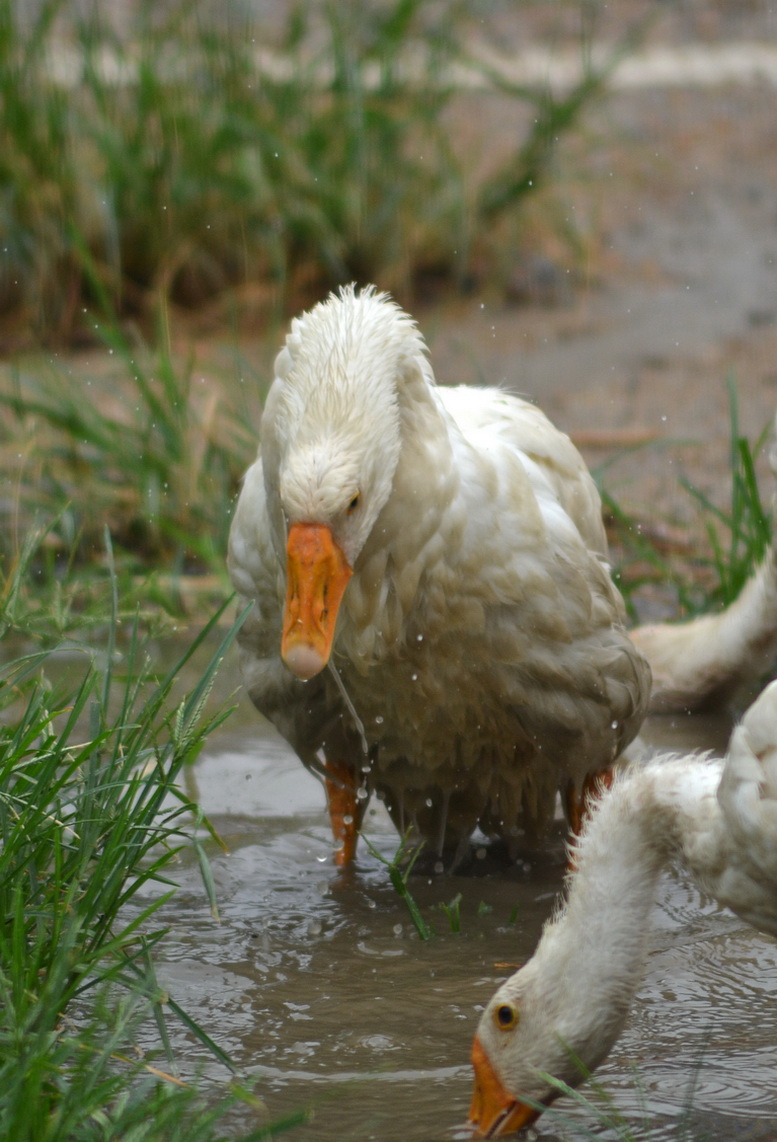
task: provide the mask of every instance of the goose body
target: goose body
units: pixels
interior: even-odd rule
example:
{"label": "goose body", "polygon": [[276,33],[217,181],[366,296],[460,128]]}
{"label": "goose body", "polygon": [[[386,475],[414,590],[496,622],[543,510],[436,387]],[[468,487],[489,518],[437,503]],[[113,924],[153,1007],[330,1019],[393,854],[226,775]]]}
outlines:
{"label": "goose body", "polygon": [[761,931],[777,936],[777,683],[770,684],[733,732],[725,761],[706,756],[659,757],[643,766],[622,771],[595,805],[574,848],[575,871],[569,876],[567,905],[547,924],[533,958],[499,988],[481,1017],[473,1051],[476,1081],[471,1117],[482,1135],[493,1138],[527,1126],[560,1092],[544,1075],[574,1087],[603,1060],[620,1034],[645,965],[647,928],[659,874],[668,862],[676,862],[688,870],[702,891]]}
{"label": "goose body", "polygon": [[384,295],[348,288],[294,321],[279,357],[263,417],[259,458],[246,475],[231,531],[229,565],[237,592],[256,603],[241,633],[244,672],[251,697],[310,767],[328,778],[330,798],[349,786],[357,813],[374,790],[383,797],[400,832],[411,826],[439,852],[460,849],[477,825],[494,837],[540,830],[552,814],[557,791],[579,791],[588,777],[610,767],[639,729],[650,695],[650,668],[625,631],[623,602],[609,575],[599,496],[578,450],[536,407],[499,389],[438,388],[421,337],[412,320]]}
{"label": "goose body", "polygon": [[651,664],[656,663],[655,702],[664,708],[686,708],[721,699],[777,651],[777,576],[773,551],[729,611],[679,626],[663,624],[626,633],[623,602],[610,577],[599,495],[576,447],[533,404],[496,388],[437,387],[421,335],[411,318],[384,294],[348,287],[295,320],[278,357],[263,416],[259,456],[247,473],[230,531],[229,568],[236,590],[255,605],[240,633],[244,678],[253,701],[288,740],[305,764],[325,778],[339,864],[352,859],[361,815],[373,791],[383,798],[397,827],[458,859],[475,827],[511,842],[522,833],[538,834],[551,817],[559,790],[573,824],[579,816],[582,790],[613,766],[638,731],[651,696]]}

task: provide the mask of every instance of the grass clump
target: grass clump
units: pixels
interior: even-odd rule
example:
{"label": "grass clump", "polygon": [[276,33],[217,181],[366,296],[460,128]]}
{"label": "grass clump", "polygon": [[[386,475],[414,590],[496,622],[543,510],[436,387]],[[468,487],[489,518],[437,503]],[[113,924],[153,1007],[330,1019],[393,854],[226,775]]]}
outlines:
{"label": "grass clump", "polygon": [[755,458],[764,446],[772,426],[767,424],[753,445],[741,433],[739,423],[738,395],[735,380],[729,376],[727,383],[729,406],[729,447],[731,478],[730,504],[727,510],[718,508],[709,498],[686,479],[682,483],[701,507],[705,518],[705,527],[712,551],[712,561],[718,582],[711,601],[725,607],[737,597],[755,566],[764,556],[772,542],[772,513],[762,501],[756,475]]}
{"label": "grass clump", "polygon": [[257,445],[246,417],[239,415],[240,388],[227,399],[225,388],[210,372],[198,373],[193,356],[180,362],[165,337],[156,352],[129,343],[115,323],[102,328],[109,350],[101,374],[74,376],[55,361],[40,366],[14,367],[0,393],[0,403],[9,413],[6,460],[10,486],[17,485],[17,513],[25,524],[41,518],[53,520],[49,543],[91,560],[102,547],[102,530],[108,526],[115,544],[129,554],[136,571],[150,564],[181,572],[214,571],[223,565],[232,504],[242,475]]}
{"label": "grass clump", "polygon": [[[166,932],[154,923],[157,911],[175,890],[171,875],[176,854],[190,842],[195,809],[179,791],[176,779],[227,714],[207,712],[207,700],[216,672],[238,626],[227,632],[192,692],[177,698],[178,674],[212,629],[212,623],[163,678],[154,676],[136,629],[118,650],[115,613],[101,654],[69,646],[67,681],[56,687],[48,678],[59,673],[53,651],[35,649],[0,668],[0,1136],[20,1142],[65,1142],[70,1139],[209,1140],[225,1137],[219,1123],[236,1104],[260,1111],[261,1125],[240,1137],[272,1137],[261,1102],[239,1088],[208,1098],[197,1081],[177,1079],[167,1020],[176,1018],[225,1065],[230,1060],[157,982],[152,955]],[[18,604],[27,567],[23,562],[3,585],[1,619],[4,633],[24,627]],[[150,1054],[137,1049],[138,1033],[152,1020],[160,1047]]]}
{"label": "grass clump", "polygon": [[[653,527],[646,527],[622,508],[618,500],[607,487],[605,466],[595,472],[612,539],[618,552],[614,575],[633,620],[637,620],[640,597],[658,589],[673,596],[670,610],[683,616],[692,616],[715,609],[723,609],[734,601],[773,542],[773,512],[762,497],[756,473],[756,460],[774,426],[768,424],[753,442],[741,434],[736,381],[730,377],[727,381],[729,416],[730,489],[728,506],[720,507],[690,481],[682,477],[680,482],[696,503],[708,542],[707,552],[690,557],[687,551],[678,552],[660,538]],[[775,453],[769,461],[775,475]]]}

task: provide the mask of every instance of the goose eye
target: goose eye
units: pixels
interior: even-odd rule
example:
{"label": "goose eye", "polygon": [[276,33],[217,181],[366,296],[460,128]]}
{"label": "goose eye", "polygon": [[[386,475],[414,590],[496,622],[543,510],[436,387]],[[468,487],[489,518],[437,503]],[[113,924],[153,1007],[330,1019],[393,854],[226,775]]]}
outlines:
{"label": "goose eye", "polygon": [[518,1012],[516,1008],[509,1004],[500,1004],[494,1011],[494,1019],[498,1028],[505,1031],[510,1030],[517,1025],[519,1018]]}
{"label": "goose eye", "polygon": [[352,515],[356,511],[359,506],[360,502],[360,495],[357,493],[350,502],[347,509],[347,514]]}

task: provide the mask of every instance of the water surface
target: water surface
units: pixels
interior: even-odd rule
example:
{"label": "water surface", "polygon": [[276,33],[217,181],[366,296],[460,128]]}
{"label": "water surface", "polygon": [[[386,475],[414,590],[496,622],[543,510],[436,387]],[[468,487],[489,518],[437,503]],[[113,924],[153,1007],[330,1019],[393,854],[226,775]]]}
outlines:
{"label": "water surface", "polygon": [[[314,1121],[293,1136],[323,1142],[351,1139],[402,1142],[469,1139],[466,1121],[471,1083],[468,1053],[480,1010],[500,981],[531,954],[564,876],[561,827],[542,852],[509,869],[479,869],[484,875],[413,877],[412,892],[437,934],[426,944],[419,939],[379,860],[361,846],[356,868],[342,873],[333,867],[323,789],[246,700],[190,771],[188,792],[201,803],[229,852],[208,841],[218,891],[220,921],[211,919],[193,857],[184,855],[178,871],[182,889],[164,913],[173,930],[163,949],[160,976],[172,994],[228,1051],[242,1072],[254,1078],[272,1116],[303,1106],[314,1108]],[[563,1100],[537,1124],[542,1139],[615,1138],[599,1118],[608,1106],[645,1139],[773,1139],[777,1109],[777,944],[702,898],[682,872],[664,874],[654,912],[649,965],[624,1035],[597,1075],[603,1094],[585,1086],[593,1108]],[[650,722],[647,735],[662,748],[718,747],[728,736],[726,722],[685,718]],[[380,853],[390,860],[398,840],[380,805],[370,807],[365,829]],[[460,932],[454,932],[443,909],[460,893]],[[217,1077],[220,1068],[197,1049],[187,1056]]]}

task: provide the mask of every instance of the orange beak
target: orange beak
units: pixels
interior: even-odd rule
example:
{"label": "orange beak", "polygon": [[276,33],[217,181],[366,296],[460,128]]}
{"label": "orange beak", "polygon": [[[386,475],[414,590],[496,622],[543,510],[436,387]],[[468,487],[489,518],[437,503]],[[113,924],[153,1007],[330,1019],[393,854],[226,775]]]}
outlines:
{"label": "orange beak", "polygon": [[494,1069],[479,1040],[475,1036],[471,1055],[471,1059],[475,1073],[474,1091],[468,1120],[475,1125],[479,1136],[487,1138],[493,1138],[516,1132],[531,1124],[539,1117],[541,1110],[523,1103],[508,1092]]}
{"label": "orange beak", "polygon": [[352,571],[342,551],[333,539],[330,529],[326,525],[311,523],[296,523],[290,526],[287,543],[287,586],[281,646],[281,656],[288,667],[301,679],[310,679],[324,669],[330,657],[339,606]]}

